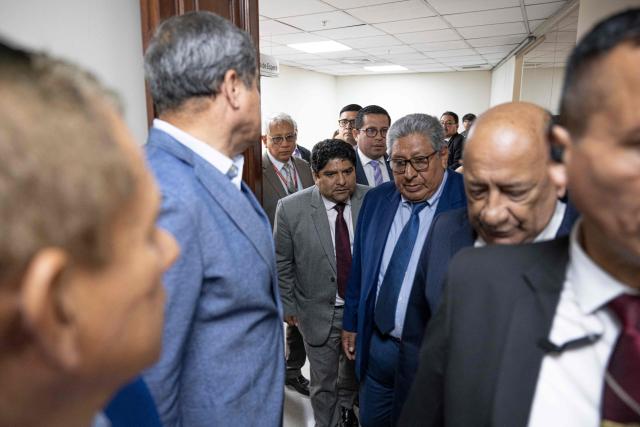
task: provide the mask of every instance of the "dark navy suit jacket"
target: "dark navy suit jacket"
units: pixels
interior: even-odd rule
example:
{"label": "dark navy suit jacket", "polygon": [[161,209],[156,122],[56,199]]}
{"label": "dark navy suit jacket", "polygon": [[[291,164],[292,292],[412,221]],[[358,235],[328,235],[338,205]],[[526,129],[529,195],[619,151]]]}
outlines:
{"label": "dark navy suit jacket", "polygon": [[[360,212],[354,241],[353,258],[350,276],[345,299],[343,330],[357,332],[356,343],[356,374],[361,381],[366,373],[369,347],[373,329],[373,321],[376,289],[381,261],[389,231],[401,198],[393,182],[387,182],[369,191],[365,197]],[[462,175],[448,170],[448,177],[436,210],[435,215],[450,210],[466,206],[466,197],[464,191]]]}
{"label": "dark navy suit jacket", "polygon": [[[396,389],[394,407],[394,414],[398,415],[405,400],[416,373],[419,356],[419,351],[428,321],[439,305],[449,264],[454,255],[463,248],[473,246],[477,236],[468,219],[467,208],[446,212],[434,218],[418,266],[407,309],[400,349],[398,372],[396,378]],[[569,234],[574,223],[578,216],[577,210],[571,203],[567,203],[564,217],[555,237],[561,237]]]}
{"label": "dark navy suit jacket", "polygon": [[[358,152],[356,150],[356,183],[368,186],[371,186],[368,181],[359,156]],[[389,160],[387,155],[385,155],[385,164],[391,181],[393,181],[393,175],[389,164]]]}
{"label": "dark navy suit jacket", "polygon": [[110,422],[112,427],[128,427],[132,426],[141,427],[161,427],[162,425],[153,399],[143,379],[139,377],[119,390],[105,408],[104,413]]}

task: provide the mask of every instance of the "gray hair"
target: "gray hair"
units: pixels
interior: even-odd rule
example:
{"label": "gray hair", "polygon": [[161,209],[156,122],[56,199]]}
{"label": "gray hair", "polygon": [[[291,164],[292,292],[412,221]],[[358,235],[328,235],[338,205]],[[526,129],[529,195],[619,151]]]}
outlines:
{"label": "gray hair", "polygon": [[391,154],[393,145],[398,139],[411,134],[418,134],[422,135],[430,141],[433,148],[437,153],[445,146],[444,133],[442,126],[437,118],[426,114],[415,113],[407,115],[394,122],[387,132],[387,146],[389,154]]}
{"label": "gray hair", "polygon": [[255,48],[248,34],[237,27],[227,20],[211,12],[191,12],[183,15],[171,17],[163,22],[156,31],[145,54],[145,73],[158,114],[168,110],[175,110],[185,101],[191,98],[217,95],[226,72],[234,69],[246,85],[250,86],[257,76],[257,65]]}
{"label": "gray hair", "polygon": [[264,121],[263,126],[263,135],[267,135],[269,131],[272,124],[279,123],[287,123],[291,125],[297,134],[297,124],[293,118],[289,115],[283,112],[279,112],[270,116]]}

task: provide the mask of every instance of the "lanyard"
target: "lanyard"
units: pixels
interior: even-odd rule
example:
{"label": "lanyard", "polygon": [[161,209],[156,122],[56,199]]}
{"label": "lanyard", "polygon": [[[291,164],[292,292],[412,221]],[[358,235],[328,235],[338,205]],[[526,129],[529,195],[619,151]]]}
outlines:
{"label": "lanyard", "polygon": [[[289,190],[288,184],[288,180],[282,175],[276,166],[272,164],[274,170],[277,175],[280,179],[284,186],[287,193],[288,194],[293,194]],[[290,165],[289,169],[289,173],[293,175],[294,186],[295,190],[294,192],[298,190],[298,185],[297,172],[295,166],[291,165]],[[289,163],[285,163],[286,166]]]}

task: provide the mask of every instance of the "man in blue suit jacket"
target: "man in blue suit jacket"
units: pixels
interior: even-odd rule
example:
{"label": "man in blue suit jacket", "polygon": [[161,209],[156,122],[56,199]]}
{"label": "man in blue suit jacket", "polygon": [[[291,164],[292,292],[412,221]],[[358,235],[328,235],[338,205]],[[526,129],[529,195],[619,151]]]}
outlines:
{"label": "man in blue suit jacket", "polygon": [[534,104],[524,103],[506,103],[488,110],[476,122],[471,131],[464,157],[464,180],[469,208],[449,211],[435,218],[417,270],[405,320],[400,352],[393,416],[398,416],[416,372],[420,348],[427,323],[439,304],[449,263],[455,254],[463,248],[488,244],[516,244],[546,240],[568,235],[577,216],[576,208],[557,199],[565,194],[565,188],[555,185],[550,178],[551,169],[559,167],[550,160],[546,135],[551,118],[547,112]]}
{"label": "man in blue suit jacket", "polygon": [[283,323],[277,280],[273,242],[267,217],[248,187],[241,181],[243,162],[242,152],[260,141],[260,121],[255,50],[248,35],[223,18],[209,12],[197,12],[171,18],[160,25],[145,55],[145,70],[159,118],[154,123],[146,149],[149,164],[157,178],[163,197],[159,224],[176,236],[183,254],[164,277],[168,296],[162,356],[159,363],[146,373],[145,379],[157,404],[163,424],[169,426],[261,425],[281,426],[284,390]]}
{"label": "man in blue suit jacket", "polygon": [[387,133],[391,123],[391,119],[387,111],[382,107],[375,105],[370,105],[360,109],[357,113],[353,129],[351,130],[356,143],[356,182],[359,184],[374,187],[390,181],[393,176],[388,160],[386,141]]}
{"label": "man in blue suit jacket", "polygon": [[386,426],[390,424],[395,371],[405,309],[418,261],[431,221],[436,214],[466,205],[461,174],[446,170],[447,148],[443,140],[443,130],[437,118],[421,114],[413,114],[397,120],[389,130],[388,138],[394,182],[382,184],[369,192],[362,205],[354,244],[352,268],[346,296],[343,326],[343,347],[348,357],[356,359],[356,373],[361,383],[360,396],[360,413],[362,426]]}

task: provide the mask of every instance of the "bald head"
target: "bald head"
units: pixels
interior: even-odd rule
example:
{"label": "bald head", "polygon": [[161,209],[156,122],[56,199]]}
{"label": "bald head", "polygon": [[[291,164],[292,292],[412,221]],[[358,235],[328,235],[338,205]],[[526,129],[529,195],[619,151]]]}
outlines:
{"label": "bald head", "polygon": [[486,243],[516,244],[533,241],[548,225],[555,211],[557,198],[564,190],[553,185],[549,177],[549,160],[546,133],[550,116],[546,111],[531,103],[507,103],[492,108],[477,119],[470,133],[464,153],[464,174],[468,203],[469,218],[474,228]]}

